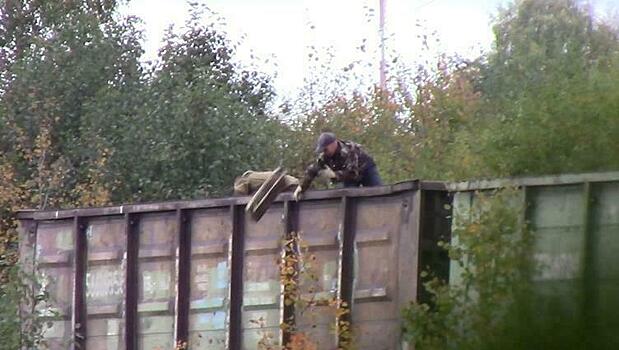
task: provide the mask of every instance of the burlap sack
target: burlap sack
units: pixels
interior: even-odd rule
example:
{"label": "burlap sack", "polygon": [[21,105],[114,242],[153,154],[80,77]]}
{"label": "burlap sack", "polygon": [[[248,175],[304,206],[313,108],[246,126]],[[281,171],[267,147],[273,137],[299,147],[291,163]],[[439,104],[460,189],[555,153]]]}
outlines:
{"label": "burlap sack", "polygon": [[[263,183],[275,172],[272,171],[262,172],[250,171],[245,172],[244,174],[236,178],[234,184],[234,195],[248,195],[253,193],[258,190]],[[285,175],[286,188],[284,191],[294,190],[299,183],[298,179],[289,175]]]}

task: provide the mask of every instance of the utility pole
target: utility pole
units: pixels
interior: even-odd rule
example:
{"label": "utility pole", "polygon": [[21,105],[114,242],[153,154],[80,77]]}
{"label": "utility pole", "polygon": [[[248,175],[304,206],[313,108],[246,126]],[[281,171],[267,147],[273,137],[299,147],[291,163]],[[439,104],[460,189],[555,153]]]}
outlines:
{"label": "utility pole", "polygon": [[386,90],[386,74],[385,51],[385,20],[386,0],[379,0],[379,22],[380,44],[380,56],[381,54],[380,61],[380,76],[379,85],[382,90]]}
{"label": "utility pole", "polygon": [[587,8],[589,19],[589,32],[591,32],[593,28],[593,23],[595,18],[594,13],[592,2],[592,0],[589,0],[587,3]]}

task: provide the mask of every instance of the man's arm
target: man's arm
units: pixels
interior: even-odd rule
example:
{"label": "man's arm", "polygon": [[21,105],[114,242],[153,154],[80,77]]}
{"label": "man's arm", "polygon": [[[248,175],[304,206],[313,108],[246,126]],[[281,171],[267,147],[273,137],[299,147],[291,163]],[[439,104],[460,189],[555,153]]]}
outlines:
{"label": "man's arm", "polygon": [[302,191],[306,191],[309,187],[314,179],[318,174],[325,166],[324,161],[321,154],[318,159],[306,168],[304,176],[300,184]]}

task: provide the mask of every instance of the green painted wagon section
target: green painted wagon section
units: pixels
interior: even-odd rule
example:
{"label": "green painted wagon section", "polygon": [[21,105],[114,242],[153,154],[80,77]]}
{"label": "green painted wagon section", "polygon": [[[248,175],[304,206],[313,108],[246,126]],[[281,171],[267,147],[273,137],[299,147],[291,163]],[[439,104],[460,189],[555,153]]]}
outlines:
{"label": "green painted wagon section", "polygon": [[[618,306],[619,294],[619,172],[598,173],[465,182],[447,185],[453,195],[453,228],[464,219],[476,214],[470,210],[480,194],[503,188],[518,188],[520,193],[513,198],[515,209],[520,209],[533,234],[534,242],[532,255],[540,268],[533,277],[537,293],[561,300],[564,307],[571,308],[576,318],[588,313],[596,315],[604,314],[609,308]],[[460,266],[452,261],[450,268],[450,284],[460,283]]]}

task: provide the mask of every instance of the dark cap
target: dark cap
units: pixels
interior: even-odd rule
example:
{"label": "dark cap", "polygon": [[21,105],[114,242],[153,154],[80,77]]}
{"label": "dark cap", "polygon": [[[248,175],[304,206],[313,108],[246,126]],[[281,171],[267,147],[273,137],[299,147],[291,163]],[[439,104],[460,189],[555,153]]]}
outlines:
{"label": "dark cap", "polygon": [[315,150],[316,153],[322,153],[326,147],[327,146],[331,144],[337,140],[336,135],[330,132],[325,132],[320,135],[317,142],[317,146]]}

